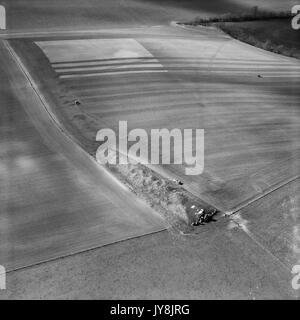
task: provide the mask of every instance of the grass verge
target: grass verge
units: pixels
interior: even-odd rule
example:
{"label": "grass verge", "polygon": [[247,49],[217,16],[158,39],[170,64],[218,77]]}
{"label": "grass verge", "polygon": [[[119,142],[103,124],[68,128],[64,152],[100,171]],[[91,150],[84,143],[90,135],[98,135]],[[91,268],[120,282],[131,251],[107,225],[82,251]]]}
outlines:
{"label": "grass verge", "polygon": [[198,208],[204,208],[207,210],[215,209],[193,195],[175,182],[165,178],[145,165],[139,164],[130,164],[122,165],[108,165],[107,166],[115,176],[131,189],[137,196],[143,200],[162,216],[172,230],[181,231],[185,233],[190,232],[194,229],[191,225],[195,217],[195,213]]}

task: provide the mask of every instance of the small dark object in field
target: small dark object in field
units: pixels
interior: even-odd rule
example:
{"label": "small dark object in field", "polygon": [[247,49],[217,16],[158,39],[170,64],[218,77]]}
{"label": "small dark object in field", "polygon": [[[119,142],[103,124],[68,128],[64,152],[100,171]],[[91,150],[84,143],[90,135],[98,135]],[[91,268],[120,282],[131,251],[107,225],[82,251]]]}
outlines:
{"label": "small dark object in field", "polygon": [[216,221],[212,219],[214,218],[213,217],[217,212],[216,208],[208,212],[205,212],[204,209],[199,209],[195,214],[195,220],[192,224],[192,226],[198,226],[203,224],[204,223],[202,222],[207,223],[211,221]]}
{"label": "small dark object in field", "polygon": [[74,103],[76,105],[80,105],[82,103],[78,100],[75,100]]}
{"label": "small dark object in field", "polygon": [[259,78],[263,78],[263,76],[259,74],[258,77]]}
{"label": "small dark object in field", "polygon": [[177,184],[179,185],[183,185],[183,182],[177,179],[173,179],[172,181]]}

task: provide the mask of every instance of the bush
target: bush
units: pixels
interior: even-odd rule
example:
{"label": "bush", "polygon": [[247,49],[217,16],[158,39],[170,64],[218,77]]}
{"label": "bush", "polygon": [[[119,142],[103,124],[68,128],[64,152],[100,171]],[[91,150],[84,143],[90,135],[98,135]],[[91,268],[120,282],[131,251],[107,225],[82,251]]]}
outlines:
{"label": "bush", "polygon": [[270,40],[265,41],[262,45],[262,48],[265,50],[270,50],[271,52],[272,48],[272,44]]}

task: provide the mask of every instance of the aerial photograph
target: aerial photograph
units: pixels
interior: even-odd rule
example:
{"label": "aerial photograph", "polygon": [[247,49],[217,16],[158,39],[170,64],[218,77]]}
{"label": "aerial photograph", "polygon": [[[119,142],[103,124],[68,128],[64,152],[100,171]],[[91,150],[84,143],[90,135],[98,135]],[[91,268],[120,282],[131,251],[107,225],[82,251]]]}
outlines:
{"label": "aerial photograph", "polygon": [[[300,0],[0,0],[0,300],[105,300],[111,303],[108,313],[118,318],[171,317],[183,320],[191,313],[191,300],[300,300]],[[161,301],[149,309],[141,301]]]}

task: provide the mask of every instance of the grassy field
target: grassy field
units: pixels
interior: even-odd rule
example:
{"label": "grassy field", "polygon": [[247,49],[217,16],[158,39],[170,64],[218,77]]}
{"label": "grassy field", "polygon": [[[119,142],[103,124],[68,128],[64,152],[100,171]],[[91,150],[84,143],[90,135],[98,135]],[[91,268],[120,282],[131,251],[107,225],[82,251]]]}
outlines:
{"label": "grassy field", "polygon": [[260,48],[277,53],[300,59],[300,35],[299,31],[293,30],[291,27],[291,19],[273,19],[275,20],[256,21],[234,22],[217,23],[217,26],[230,35],[235,38]]}
{"label": "grassy field", "polygon": [[[0,220],[0,243],[10,271],[14,266],[23,266],[85,250],[111,242],[161,229],[153,212],[118,182],[106,177],[93,161],[73,143],[73,139],[93,156],[99,144],[95,140],[97,130],[104,127],[116,129],[118,120],[128,120],[130,129],[173,128],[205,128],[205,169],[203,174],[195,177],[184,175],[184,167],[168,166],[161,168],[184,182],[183,189],[169,184],[141,166],[117,167],[118,175],[149,201],[150,197],[162,208],[186,219],[183,204],[190,208],[188,192],[228,213],[236,209],[238,219],[218,217],[218,223],[210,223],[185,237],[166,232],[135,239],[16,272],[9,272],[8,291],[20,296],[52,297],[131,298],[250,298],[285,298],[298,294],[291,288],[291,268],[299,259],[298,178],[299,148],[299,78],[300,62],[244,45],[215,30],[202,28],[196,31],[170,26],[158,27],[156,23],[169,23],[170,19],[205,13],[218,14],[212,10],[226,11],[241,10],[244,5],[256,5],[259,0],[193,0],[184,2],[204,6],[196,13],[178,0],[163,2],[164,10],[159,1],[87,0],[84,4],[76,0],[10,0],[18,10],[9,11],[14,19],[9,22],[13,30],[75,28],[96,28],[100,32],[97,50],[89,50],[94,42],[87,38],[83,48],[76,43],[71,48],[67,40],[72,35],[9,41],[37,85],[54,115],[61,123],[70,140],[53,125],[31,86],[20,79],[19,73],[4,55],[0,72],[10,74],[13,86],[18,94],[10,94],[8,77],[2,75],[3,85],[0,89],[1,113],[4,121],[1,172],[9,172],[12,176],[4,176],[4,191],[0,199],[6,209]],[[112,44],[116,38],[120,50],[133,39],[151,54],[150,58],[144,51],[137,51],[136,43],[126,50],[131,60],[107,57],[104,42]],[[52,40],[53,52],[47,57],[34,41]],[[141,26],[138,31],[120,28],[133,23]],[[111,27],[119,26],[119,30],[102,32],[102,26]],[[262,5],[279,3],[283,0],[269,0]],[[79,106],[73,103],[76,98],[82,102]]]}

